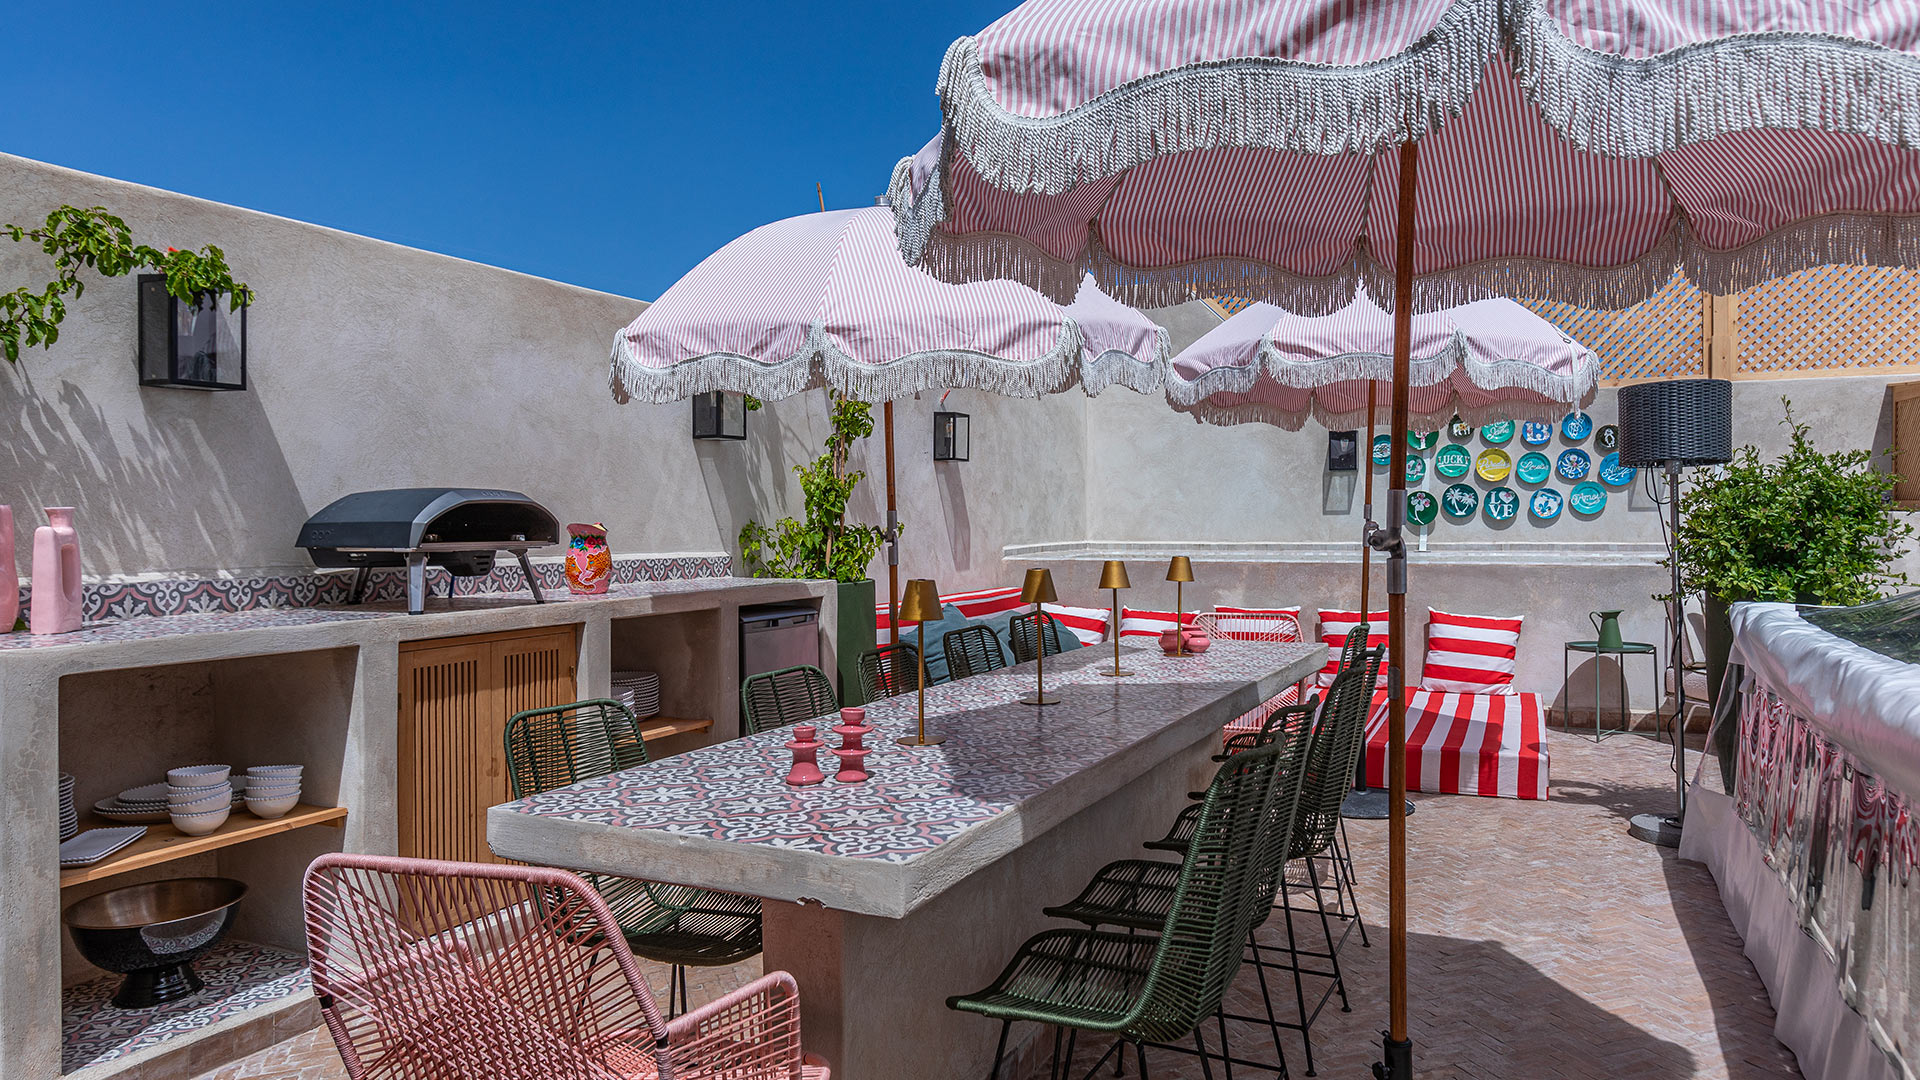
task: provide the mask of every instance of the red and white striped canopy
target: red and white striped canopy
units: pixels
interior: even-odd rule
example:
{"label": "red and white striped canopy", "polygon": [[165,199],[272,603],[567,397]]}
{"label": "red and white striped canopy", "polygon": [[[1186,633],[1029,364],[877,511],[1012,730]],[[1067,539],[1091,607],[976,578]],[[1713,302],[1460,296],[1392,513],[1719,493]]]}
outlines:
{"label": "red and white striped canopy", "polygon": [[1620,307],[1650,296],[1679,270],[1709,292],[1731,293],[1814,264],[1920,265],[1920,0],[1780,4],[1763,0],[1404,0],[1394,4],[1227,0],[1032,0],[948,51],[938,83],[945,117],[942,135],[896,169],[892,193],[903,252],[945,280],[1010,277],[1062,297],[1090,273],[1111,296],[1148,307],[1204,293],[1252,296],[1315,314],[1344,308],[1359,285],[1391,301],[1397,181],[1396,142],[1420,139],[1414,305],[1431,311],[1491,295],[1531,296],[1595,307]]}
{"label": "red and white striped canopy", "polygon": [[948,285],[902,262],[887,209],[870,208],[805,215],[768,224],[736,239],[699,264],[615,337],[610,379],[615,400],[670,401],[718,389],[772,400],[825,385],[856,401],[883,401],[926,388],[963,387],[1028,398],[1081,384],[1089,395],[1117,382],[1144,393],[1160,390],[1169,349],[1167,333],[1146,317],[1088,287],[1065,308],[1011,281]]}
{"label": "red and white striped canopy", "polygon": [[[1349,307],[1326,317],[1300,316],[1264,303],[1250,304],[1174,357],[1167,379],[1167,396],[1174,407],[1215,425],[1265,421],[1297,431],[1309,416],[1336,430],[1366,424],[1369,383],[1388,383],[1392,374],[1392,318],[1363,294]],[[1593,352],[1517,302],[1495,298],[1411,319],[1410,416],[1415,428],[1434,431],[1456,414],[1475,424],[1495,419],[1528,419],[1546,410],[1588,405],[1597,391],[1600,364]]]}

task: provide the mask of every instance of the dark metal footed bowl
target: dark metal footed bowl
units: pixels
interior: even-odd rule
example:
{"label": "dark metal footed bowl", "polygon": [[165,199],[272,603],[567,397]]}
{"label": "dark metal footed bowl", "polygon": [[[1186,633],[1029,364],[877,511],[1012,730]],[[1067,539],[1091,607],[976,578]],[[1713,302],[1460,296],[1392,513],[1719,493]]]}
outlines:
{"label": "dark metal footed bowl", "polygon": [[111,1002],[122,1009],[143,1009],[196,994],[204,985],[191,969],[191,962],[224,938],[231,925],[237,904],[248,891],[245,883],[226,878],[181,878],[157,881],[108,891],[80,900],[64,909],[62,917],[80,954],[97,967],[127,976]]}

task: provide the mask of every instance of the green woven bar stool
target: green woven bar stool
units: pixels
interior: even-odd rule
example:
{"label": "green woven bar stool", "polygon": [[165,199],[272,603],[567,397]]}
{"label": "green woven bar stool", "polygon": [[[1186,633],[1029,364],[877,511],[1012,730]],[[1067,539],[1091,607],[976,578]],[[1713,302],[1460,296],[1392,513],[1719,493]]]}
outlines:
{"label": "green woven bar stool", "polygon": [[752,735],[836,713],[839,707],[839,700],[831,682],[819,668],[809,665],[800,665],[770,672],[753,675],[742,681],[741,696],[744,718],[744,734]]}
{"label": "green woven bar stool", "polygon": [[1273,744],[1242,753],[1220,766],[1203,802],[1198,828],[1181,867],[1167,916],[1156,934],[1127,934],[1081,929],[1050,930],[1027,940],[997,980],[980,992],[950,998],[947,1006],[1003,1021],[991,1076],[997,1079],[1011,1023],[1027,1021],[1118,1037],[1094,1069],[1130,1042],[1135,1048],[1142,1080],[1146,1079],[1145,1045],[1185,1050],[1171,1043],[1190,1037],[1204,1064],[1210,1055],[1199,1025],[1219,1011],[1221,1000],[1242,960],[1242,947],[1256,902],[1259,851],[1276,793],[1280,746]]}
{"label": "green woven bar stool", "polygon": [[[759,954],[762,947],[761,903],[757,898],[604,874],[581,873],[606,902],[631,950],[638,956],[670,965],[668,1015],[687,1009],[686,967],[730,966]],[[648,763],[648,756],[633,715],[613,700],[595,699],[519,713],[508,720],[504,737],[511,792],[516,799]]]}
{"label": "green woven bar stool", "polygon": [[883,645],[863,653],[860,659],[860,671],[865,700],[871,702],[918,689],[919,653],[913,645],[903,642]]}
{"label": "green woven bar stool", "polygon": [[[1040,613],[1027,613],[1012,617],[1009,623],[1009,640],[1011,644],[1015,663],[1023,663],[1036,658],[1035,640],[1037,635],[1046,656],[1052,656],[1062,652],[1059,624],[1053,617],[1047,615],[1042,623]],[[1036,623],[1041,628],[1036,632]]]}
{"label": "green woven bar stool", "polygon": [[1006,667],[1008,663],[997,636],[986,626],[975,625],[962,627],[948,632],[942,637],[942,647],[947,663],[949,681]]}

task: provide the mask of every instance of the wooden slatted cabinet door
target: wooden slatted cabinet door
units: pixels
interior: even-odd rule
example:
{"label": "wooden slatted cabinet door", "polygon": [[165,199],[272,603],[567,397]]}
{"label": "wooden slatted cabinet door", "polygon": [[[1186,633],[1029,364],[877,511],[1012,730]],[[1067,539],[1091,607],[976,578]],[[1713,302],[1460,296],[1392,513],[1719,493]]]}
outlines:
{"label": "wooden slatted cabinet door", "polygon": [[499,755],[499,725],[487,722],[496,701],[489,643],[458,644],[406,643],[401,646],[397,784],[398,848],[401,856],[472,861],[493,861],[484,841],[484,797],[495,787],[486,772]]}

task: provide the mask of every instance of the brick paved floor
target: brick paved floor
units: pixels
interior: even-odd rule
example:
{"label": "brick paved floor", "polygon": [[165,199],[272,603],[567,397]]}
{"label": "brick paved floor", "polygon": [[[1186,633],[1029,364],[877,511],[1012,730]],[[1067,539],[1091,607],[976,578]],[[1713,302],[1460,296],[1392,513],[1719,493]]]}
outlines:
{"label": "brick paved floor", "polygon": [[[1773,1012],[1704,868],[1627,837],[1624,823],[1632,813],[1669,808],[1673,795],[1665,748],[1638,736],[1618,736],[1600,746],[1554,731],[1552,800],[1544,803],[1448,796],[1414,796],[1420,811],[1409,821],[1409,936],[1412,1033],[1422,1080],[1493,1080],[1551,1078],[1782,1080],[1799,1076],[1791,1053],[1771,1036]],[[1385,822],[1350,823],[1363,909],[1373,924],[1373,948],[1361,948],[1356,935],[1343,952],[1353,1012],[1330,1005],[1314,1025],[1317,1074],[1324,1077],[1367,1078],[1386,1019]],[[200,1080],[335,1080],[343,1074],[325,1031],[314,1031],[211,1073]],[[757,963],[694,974],[693,999],[706,1000],[759,974]],[[1154,1050],[1148,1058],[1153,1078],[1200,1077],[1197,1061]],[[1273,1050],[1264,1030],[1230,1027],[1235,1055],[1270,1059]],[[1232,998],[1238,1011],[1259,1012],[1261,1005],[1252,969],[1243,969]],[[1283,1019],[1293,1013],[1291,979],[1280,973],[1274,985]],[[1295,1077],[1305,1071],[1299,1036],[1288,1033],[1285,1046]],[[1084,1068],[1103,1047],[1088,1045],[1077,1057]],[[1262,931],[1263,942],[1285,939],[1277,923]],[[657,987],[664,988],[664,971],[649,971]],[[1302,920],[1299,932],[1319,934]]]}

